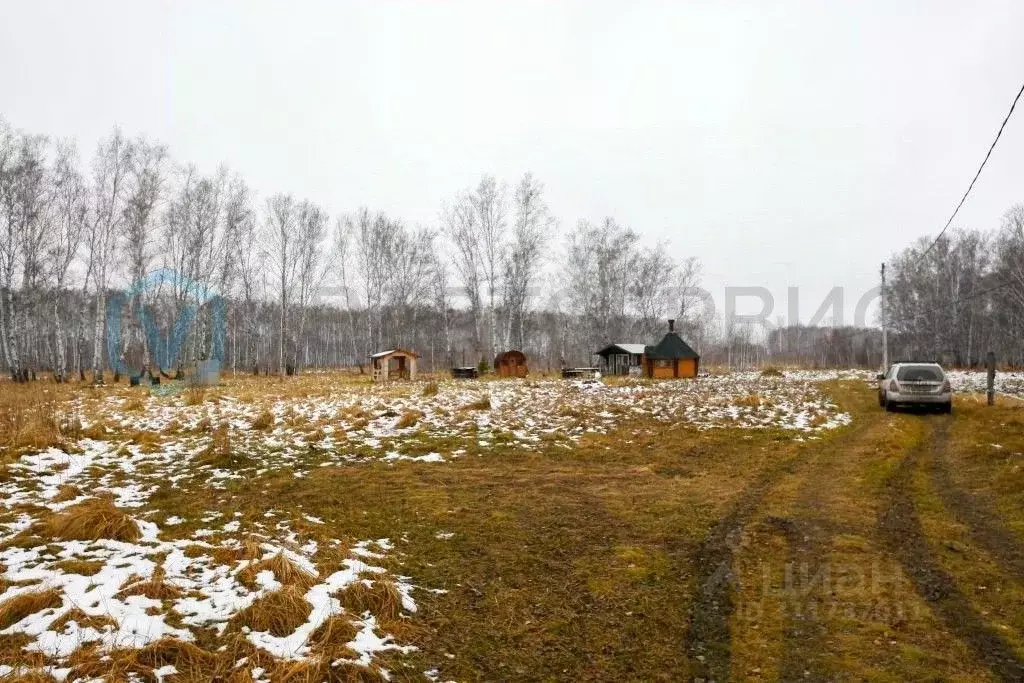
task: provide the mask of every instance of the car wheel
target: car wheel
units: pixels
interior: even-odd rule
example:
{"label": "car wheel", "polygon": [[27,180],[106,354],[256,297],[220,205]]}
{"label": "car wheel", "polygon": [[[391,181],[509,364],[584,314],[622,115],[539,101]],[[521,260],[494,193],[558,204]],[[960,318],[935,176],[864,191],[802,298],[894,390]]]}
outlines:
{"label": "car wheel", "polygon": [[942,413],[947,414],[951,414],[952,412],[952,403],[950,402],[948,403],[943,405],[942,412]]}
{"label": "car wheel", "polygon": [[894,410],[894,405],[887,399],[885,399],[883,405],[884,409],[888,412],[893,412]]}

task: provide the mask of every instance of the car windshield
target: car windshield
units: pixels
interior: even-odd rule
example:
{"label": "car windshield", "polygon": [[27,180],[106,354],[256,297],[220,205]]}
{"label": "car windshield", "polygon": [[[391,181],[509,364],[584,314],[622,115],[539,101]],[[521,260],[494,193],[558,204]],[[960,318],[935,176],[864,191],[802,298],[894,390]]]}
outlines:
{"label": "car windshield", "polygon": [[938,368],[925,366],[909,366],[905,367],[901,367],[898,372],[897,379],[901,381],[917,381],[936,382],[941,381],[942,377],[941,372]]}

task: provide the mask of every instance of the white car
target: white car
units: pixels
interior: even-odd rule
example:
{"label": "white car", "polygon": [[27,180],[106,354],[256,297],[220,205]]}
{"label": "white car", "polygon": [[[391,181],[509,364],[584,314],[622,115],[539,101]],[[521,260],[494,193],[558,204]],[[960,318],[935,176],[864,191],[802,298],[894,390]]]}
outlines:
{"label": "white car", "polygon": [[897,362],[890,367],[887,373],[877,375],[879,405],[890,411],[898,407],[917,407],[936,408],[947,414],[952,412],[952,391],[950,383],[940,365],[933,362]]}

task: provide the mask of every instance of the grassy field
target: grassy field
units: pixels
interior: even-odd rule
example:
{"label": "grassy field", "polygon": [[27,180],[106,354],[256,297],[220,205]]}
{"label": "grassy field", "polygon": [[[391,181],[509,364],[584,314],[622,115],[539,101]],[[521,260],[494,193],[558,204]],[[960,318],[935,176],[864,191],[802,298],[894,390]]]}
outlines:
{"label": "grassy field", "polygon": [[151,393],[143,388],[36,385],[0,387],[0,674],[14,680],[381,680],[1024,680],[1024,403],[1002,395],[994,408],[972,394],[958,394],[953,416],[884,413],[864,373],[788,373],[784,378],[743,374],[692,381],[580,384],[551,380],[405,383],[379,387],[349,375],[233,379],[216,388]]}

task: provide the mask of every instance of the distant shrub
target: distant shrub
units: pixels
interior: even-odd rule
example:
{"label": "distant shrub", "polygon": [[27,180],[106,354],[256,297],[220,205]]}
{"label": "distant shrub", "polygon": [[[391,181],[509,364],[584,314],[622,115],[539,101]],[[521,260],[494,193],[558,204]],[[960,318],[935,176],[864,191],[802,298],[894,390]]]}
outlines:
{"label": "distant shrub", "polygon": [[486,375],[489,371],[489,366],[488,361],[483,357],[479,362],[477,368],[479,375]]}
{"label": "distant shrub", "polygon": [[761,371],[761,377],[784,377],[783,371],[776,367],[772,366],[768,366]]}

